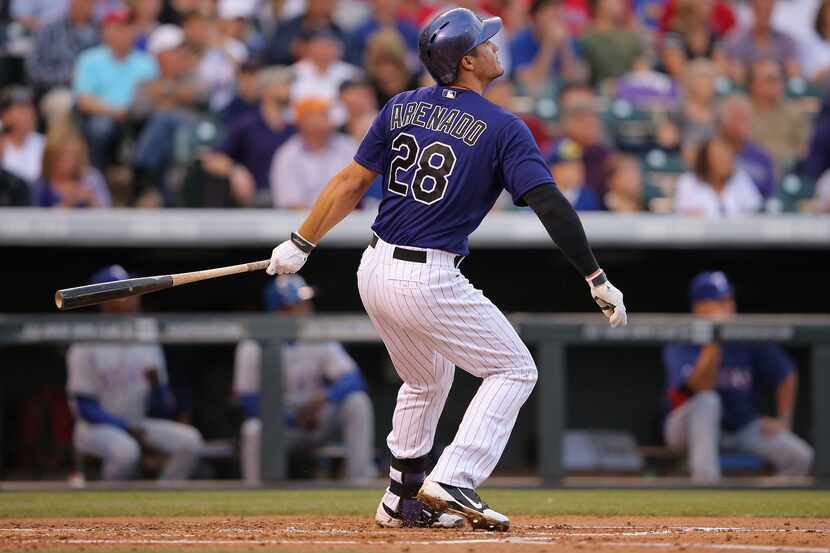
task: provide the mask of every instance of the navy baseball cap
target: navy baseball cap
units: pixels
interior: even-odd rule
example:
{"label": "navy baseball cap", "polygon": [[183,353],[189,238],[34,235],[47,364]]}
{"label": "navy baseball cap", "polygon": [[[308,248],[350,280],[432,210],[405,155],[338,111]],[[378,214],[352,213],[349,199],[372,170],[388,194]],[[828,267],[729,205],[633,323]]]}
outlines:
{"label": "navy baseball cap", "polygon": [[270,311],[279,310],[301,302],[309,300],[313,298],[315,294],[314,289],[308,285],[304,278],[296,274],[294,275],[281,275],[270,281],[263,290],[263,302],[266,309]]}
{"label": "navy baseball cap", "polygon": [[90,280],[90,284],[98,284],[133,278],[134,275],[129,274],[121,265],[112,265],[99,270],[93,274]]}
{"label": "navy baseball cap", "polygon": [[702,301],[709,300],[720,300],[733,297],[734,293],[734,289],[725,274],[721,271],[699,273],[692,281],[690,287],[690,300],[692,304]]}

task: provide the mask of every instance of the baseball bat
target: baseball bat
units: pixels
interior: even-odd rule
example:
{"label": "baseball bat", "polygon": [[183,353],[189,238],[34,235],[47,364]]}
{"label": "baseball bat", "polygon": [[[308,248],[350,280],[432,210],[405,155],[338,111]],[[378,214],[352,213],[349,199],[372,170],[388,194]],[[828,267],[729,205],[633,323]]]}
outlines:
{"label": "baseball bat", "polygon": [[95,305],[106,302],[149,293],[186,284],[242,273],[263,270],[269,265],[269,259],[255,262],[184,273],[135,278],[58,290],[55,294],[55,304],[59,310],[68,310]]}

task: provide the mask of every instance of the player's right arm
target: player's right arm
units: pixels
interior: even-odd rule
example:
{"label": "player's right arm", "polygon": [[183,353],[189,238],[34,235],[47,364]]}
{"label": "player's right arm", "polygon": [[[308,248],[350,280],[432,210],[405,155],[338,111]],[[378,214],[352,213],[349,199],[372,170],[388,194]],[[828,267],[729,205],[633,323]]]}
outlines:
{"label": "player's right arm", "polygon": [[300,270],[310,253],[327,233],[353,210],[379,174],[383,172],[384,160],[387,150],[387,110],[383,109],[376,118],[363,140],[354,159],[332,178],[318,197],[309,214],[296,233],[292,233],[291,238],[273,249],[270,266],[265,270],[270,274],[279,274],[294,273]]}
{"label": "player's right arm", "polygon": [[580,220],[572,206],[554,183],[552,176],[527,126],[519,118],[515,118],[501,130],[498,139],[499,163],[505,188],[511,193],[516,205],[529,205],[537,215],[550,236],[565,256],[587,281],[592,296],[614,327],[627,324],[627,316],[621,292],[610,283],[598,265],[589,244]]}

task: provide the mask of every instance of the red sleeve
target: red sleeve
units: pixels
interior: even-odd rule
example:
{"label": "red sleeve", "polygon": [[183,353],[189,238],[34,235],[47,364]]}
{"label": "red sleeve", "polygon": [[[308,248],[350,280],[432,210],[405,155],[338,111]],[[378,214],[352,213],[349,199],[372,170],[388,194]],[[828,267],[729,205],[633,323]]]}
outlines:
{"label": "red sleeve", "polygon": [[732,8],[727,2],[719,1],[713,8],[710,20],[710,24],[714,32],[719,36],[723,36],[724,35],[733,28],[736,22],[736,17]]}

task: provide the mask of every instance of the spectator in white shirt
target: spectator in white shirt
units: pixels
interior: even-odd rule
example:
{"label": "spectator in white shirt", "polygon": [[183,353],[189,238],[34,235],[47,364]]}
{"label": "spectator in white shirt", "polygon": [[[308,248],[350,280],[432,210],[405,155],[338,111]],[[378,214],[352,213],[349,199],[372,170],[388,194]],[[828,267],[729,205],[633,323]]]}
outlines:
{"label": "spectator in white shirt", "polygon": [[45,141],[43,136],[35,131],[36,123],[36,114],[31,93],[27,89],[20,87],[11,87],[3,92],[0,102],[0,117],[3,133],[0,137],[0,159],[2,168],[32,185],[41,176],[41,163]]}
{"label": "spectator in white shirt", "polygon": [[344,124],[346,119],[345,113],[342,107],[338,102],[339,89],[341,84],[357,76],[361,72],[358,67],[342,61],[343,51],[343,46],[336,34],[326,30],[315,30],[304,35],[301,49],[302,53],[301,60],[292,65],[296,77],[292,89],[292,100],[296,101],[311,97],[323,99],[332,103],[333,108],[332,115],[337,126]]}
{"label": "spectator in white shirt", "polygon": [[295,107],[296,126],[299,132],[283,144],[276,152],[271,168],[271,188],[273,205],[278,208],[299,209],[309,208],[330,179],[353,158],[357,150],[357,143],[345,135],[335,132],[335,127],[330,116],[330,105],[326,100],[315,98],[308,98],[298,102]]}
{"label": "spectator in white shirt", "polygon": [[759,211],[762,205],[762,197],[748,174],[736,166],[734,149],[722,138],[714,138],[703,142],[697,151],[693,166],[694,170],[681,176],[676,183],[675,211],[681,214],[711,218],[750,214]]}

